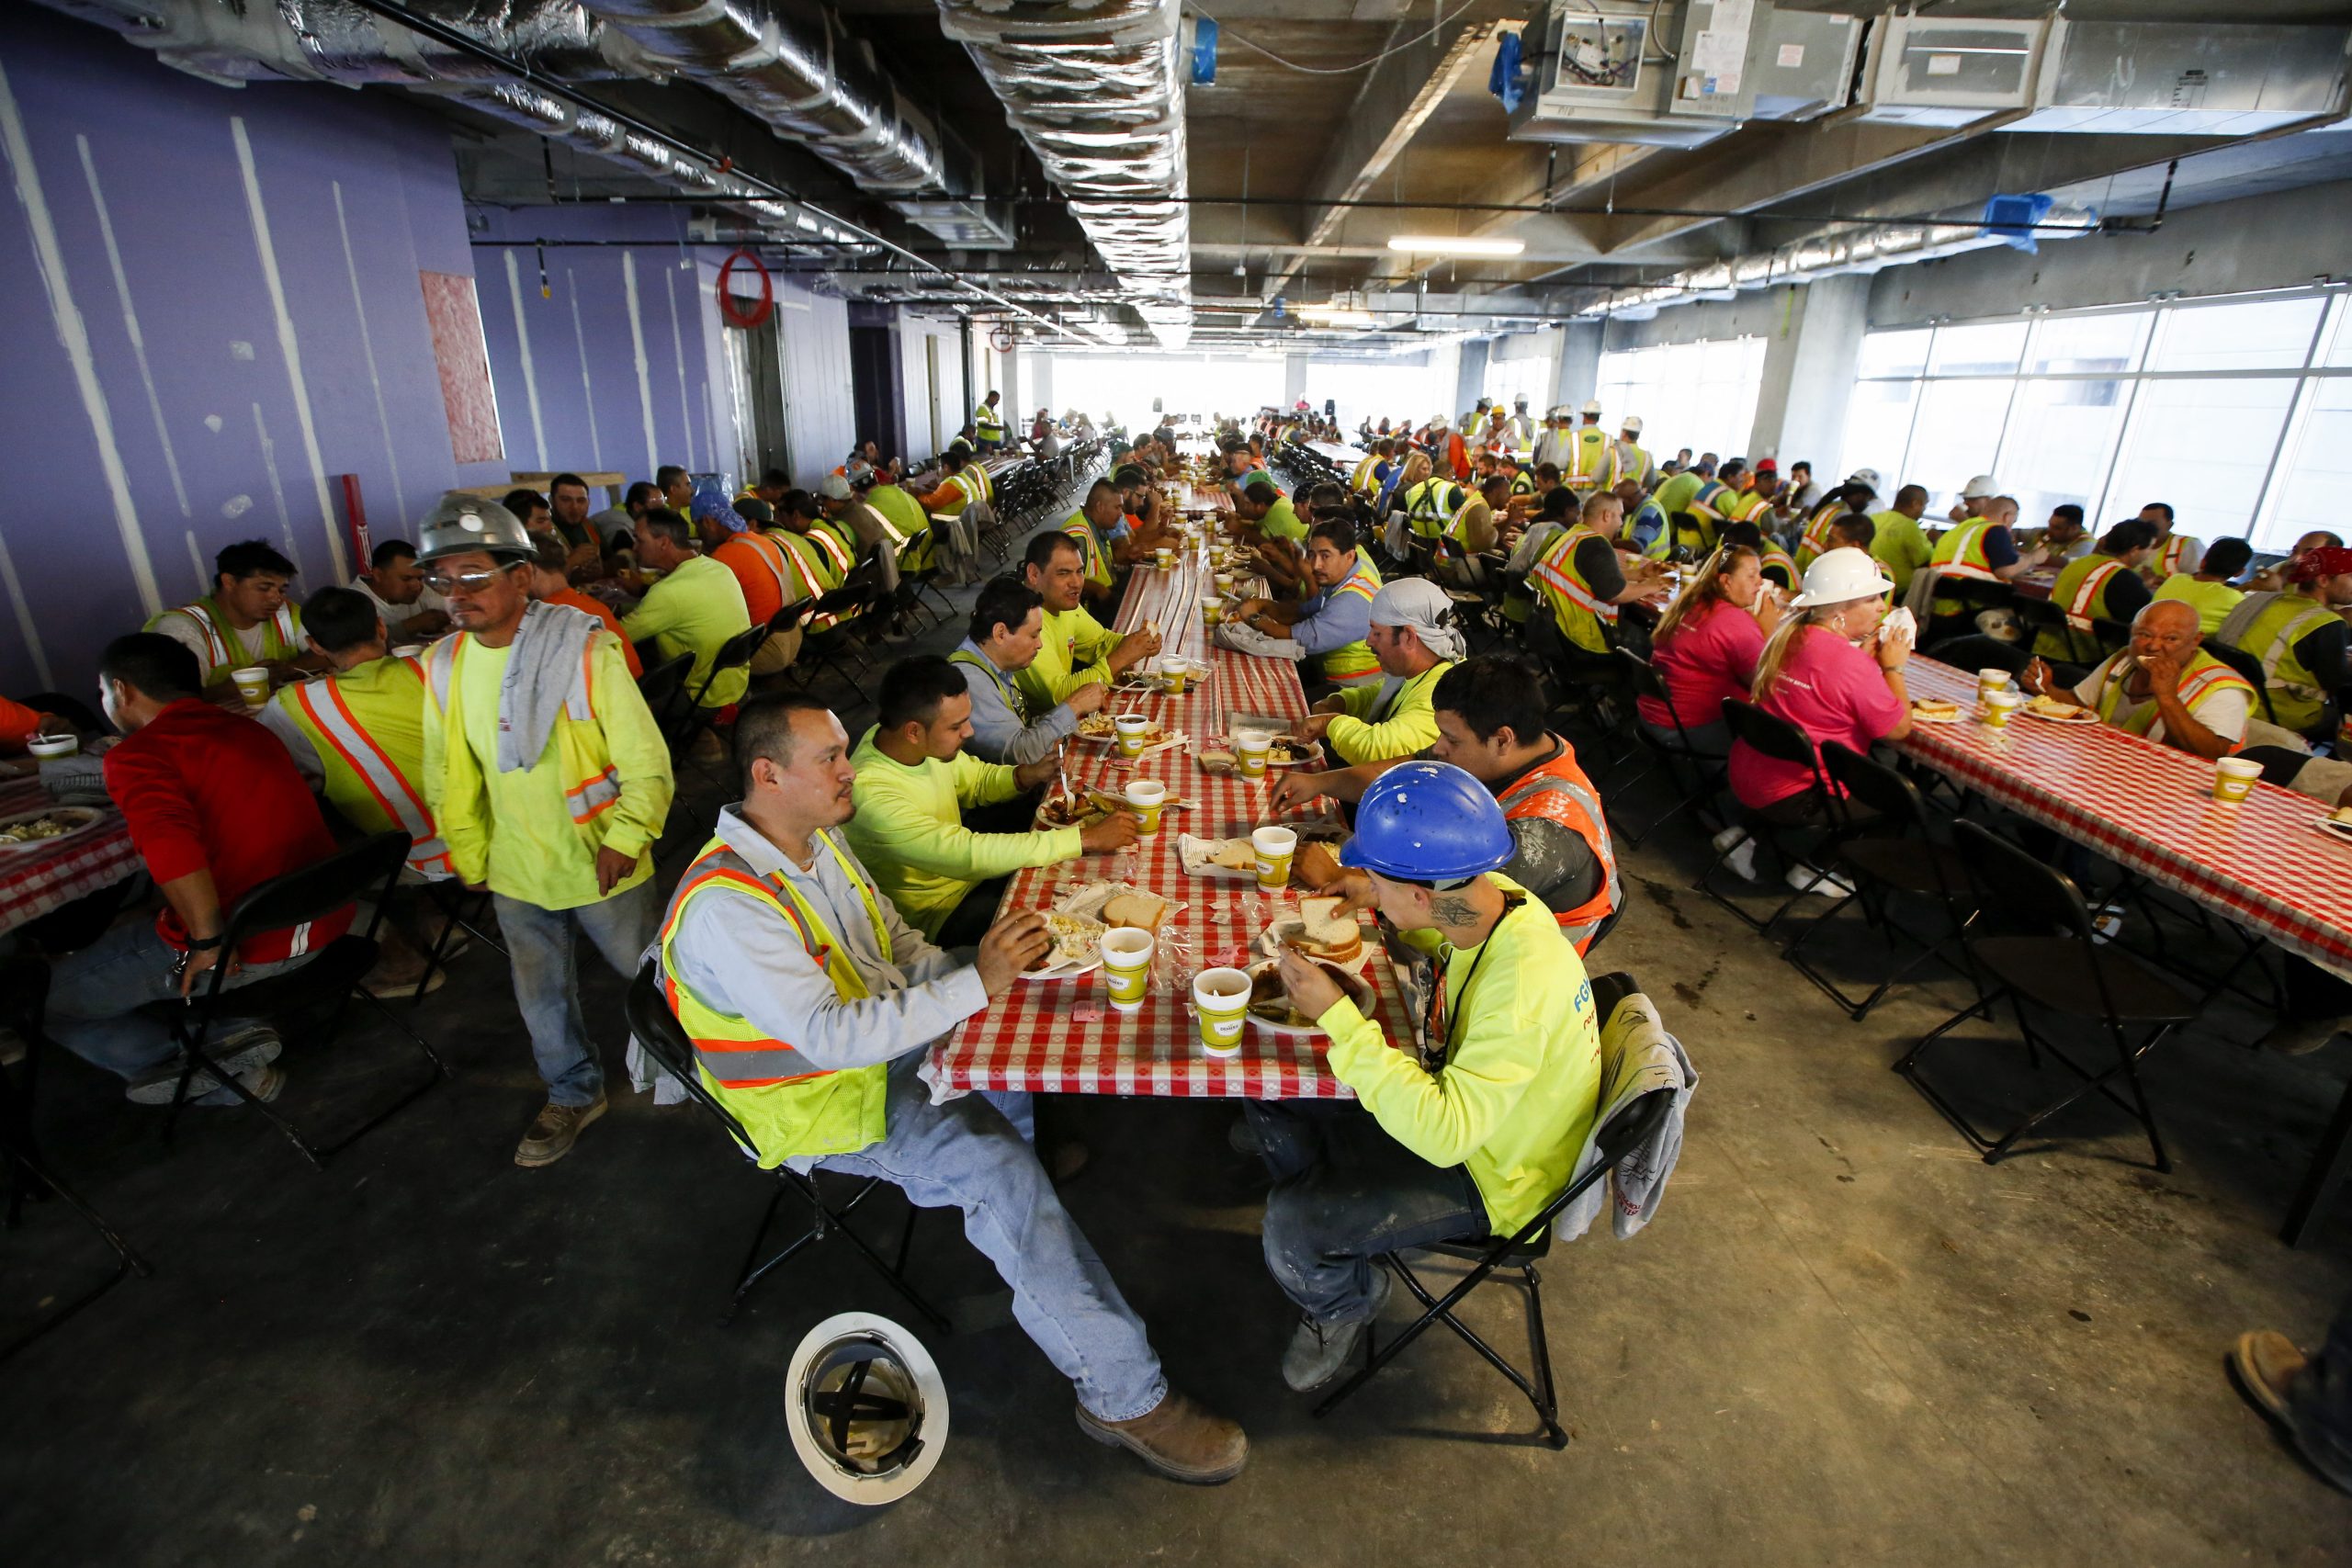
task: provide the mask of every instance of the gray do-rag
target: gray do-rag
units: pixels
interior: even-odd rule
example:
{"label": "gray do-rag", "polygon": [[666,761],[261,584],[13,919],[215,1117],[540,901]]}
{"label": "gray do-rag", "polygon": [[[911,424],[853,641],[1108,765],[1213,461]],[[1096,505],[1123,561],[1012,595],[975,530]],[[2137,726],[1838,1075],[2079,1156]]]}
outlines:
{"label": "gray do-rag", "polygon": [[1433,655],[1444,660],[1458,660],[1466,656],[1466,642],[1457,625],[1453,603],[1441,587],[1427,579],[1407,578],[1385,584],[1374,597],[1370,614],[1371,623],[1394,628],[1411,628]]}

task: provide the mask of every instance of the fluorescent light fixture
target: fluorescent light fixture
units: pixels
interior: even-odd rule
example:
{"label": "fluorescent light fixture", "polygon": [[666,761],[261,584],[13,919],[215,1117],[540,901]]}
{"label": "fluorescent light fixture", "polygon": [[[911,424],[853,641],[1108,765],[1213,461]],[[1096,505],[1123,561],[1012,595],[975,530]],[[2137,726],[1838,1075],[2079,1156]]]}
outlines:
{"label": "fluorescent light fixture", "polygon": [[1387,242],[1388,250],[1399,253],[1487,256],[1518,256],[1525,251],[1525,241],[1517,238],[1401,234],[1391,236]]}
{"label": "fluorescent light fixture", "polygon": [[1369,311],[1343,307],[1309,305],[1300,307],[1296,312],[1301,318],[1319,324],[1337,327],[1364,327],[1374,324],[1375,318]]}

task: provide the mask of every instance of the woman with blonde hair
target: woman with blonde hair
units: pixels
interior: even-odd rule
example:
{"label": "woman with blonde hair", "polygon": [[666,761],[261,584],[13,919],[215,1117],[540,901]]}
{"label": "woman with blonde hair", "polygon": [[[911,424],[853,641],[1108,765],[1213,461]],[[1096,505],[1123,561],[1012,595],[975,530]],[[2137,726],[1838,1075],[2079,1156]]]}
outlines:
{"label": "woman with blonde hair", "polygon": [[1656,738],[1673,746],[1686,739],[1693,753],[1711,757],[1726,756],[1732,744],[1721,713],[1725,698],[1746,702],[1768,638],[1780,626],[1785,613],[1761,574],[1759,554],[1753,548],[1727,544],[1715,549],[1693,572],[1665,612],[1652,636],[1652,662],[1668,693],[1665,703],[1647,696],[1638,699],[1639,717]]}
{"label": "woman with blonde hair", "polygon": [[[1842,547],[1824,552],[1808,568],[1792,615],[1769,639],[1759,659],[1752,689],[1757,707],[1793,725],[1816,746],[1832,739],[1863,754],[1878,740],[1899,740],[1913,726],[1903,670],[1916,635],[1906,628],[1880,633],[1893,585],[1869,554]],[[1809,767],[1769,758],[1736,741],[1731,749],[1728,782],[1741,806],[1770,824],[1797,827],[1821,822],[1825,812]],[[1844,895],[1844,885],[1810,867],[1796,863],[1788,874],[1792,886],[1833,897]]]}

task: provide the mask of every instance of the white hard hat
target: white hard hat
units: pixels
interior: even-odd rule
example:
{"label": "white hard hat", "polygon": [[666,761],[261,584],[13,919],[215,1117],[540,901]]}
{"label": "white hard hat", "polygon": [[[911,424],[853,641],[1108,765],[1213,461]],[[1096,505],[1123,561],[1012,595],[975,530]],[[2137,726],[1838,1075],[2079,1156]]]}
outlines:
{"label": "white hard hat", "polygon": [[864,1312],[829,1317],[810,1329],[796,1349],[787,1371],[787,1423],[796,1453],[821,1486],[844,1501],[867,1506],[895,1502],[914,1491],[937,1465],[948,1436],[949,1413],[945,1389],[934,1360],[910,1332],[890,1320]]}
{"label": "white hard hat", "polygon": [[1868,468],[1859,468],[1850,475],[1846,482],[1849,484],[1858,483],[1867,486],[1875,493],[1878,491],[1882,479],[1876,469]]}
{"label": "white hard hat", "polygon": [[1838,604],[1890,592],[1894,585],[1875,559],[1860,548],[1843,547],[1827,550],[1815,559],[1804,574],[1803,592],[1791,603],[1798,608]]}
{"label": "white hard hat", "polygon": [[1599,416],[1602,412],[1602,406],[1597,399],[1586,402],[1582,407],[1582,412],[1587,415]]}
{"label": "white hard hat", "polygon": [[828,474],[820,483],[820,494],[825,499],[840,501],[850,499],[852,493],[849,480],[842,474]]}
{"label": "white hard hat", "polygon": [[1530,400],[1524,394],[1515,395],[1514,401],[1516,407],[1525,408]]}
{"label": "white hard hat", "polygon": [[1962,488],[1961,494],[1963,500],[1974,500],[1988,499],[1998,494],[2000,488],[1997,479],[1990,474],[1979,474],[1971,478]]}
{"label": "white hard hat", "polygon": [[1452,423],[1451,416],[1442,413],[1432,420],[1431,423],[1434,428],[1441,430],[1450,430]]}
{"label": "white hard hat", "polygon": [[1643,431],[1643,422],[1639,416],[1629,415],[1622,423],[1621,429],[1624,434],[1638,434]]}

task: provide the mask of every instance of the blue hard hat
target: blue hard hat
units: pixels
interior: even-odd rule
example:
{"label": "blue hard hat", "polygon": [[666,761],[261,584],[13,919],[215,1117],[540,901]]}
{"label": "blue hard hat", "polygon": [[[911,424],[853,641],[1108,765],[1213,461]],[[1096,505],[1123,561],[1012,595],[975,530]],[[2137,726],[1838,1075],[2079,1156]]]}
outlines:
{"label": "blue hard hat", "polygon": [[1416,760],[1388,770],[1364,793],[1357,807],[1354,835],[1340,851],[1341,865],[1372,871],[1392,879],[1435,883],[1463,880],[1505,865],[1516,850],[1500,806],[1485,785],[1461,767]]}

